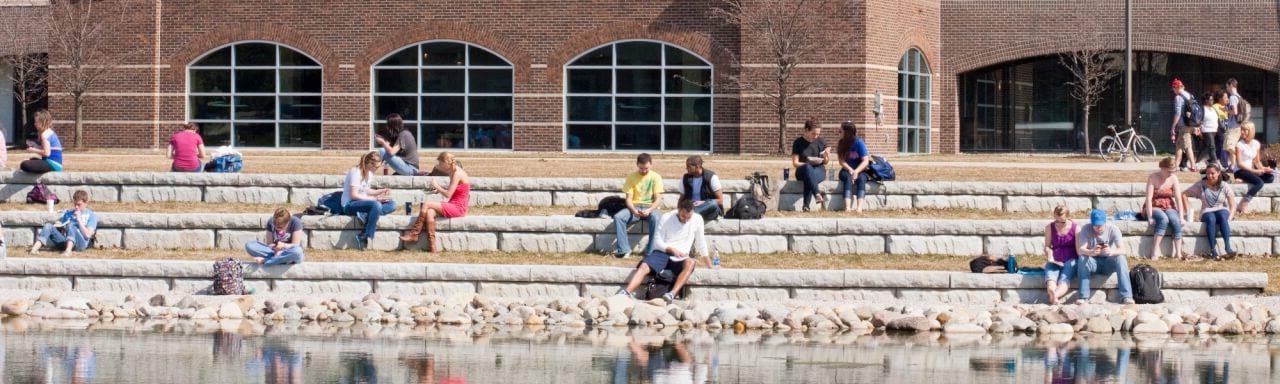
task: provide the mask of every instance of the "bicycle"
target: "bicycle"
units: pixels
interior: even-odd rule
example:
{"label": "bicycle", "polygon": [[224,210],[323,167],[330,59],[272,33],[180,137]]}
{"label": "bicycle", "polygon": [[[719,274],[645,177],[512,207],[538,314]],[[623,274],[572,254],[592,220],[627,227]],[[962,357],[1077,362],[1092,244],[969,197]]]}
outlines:
{"label": "bicycle", "polygon": [[1131,157],[1142,163],[1142,155],[1148,155],[1154,159],[1156,155],[1156,148],[1151,140],[1145,136],[1137,133],[1134,125],[1130,125],[1123,131],[1117,131],[1117,124],[1112,124],[1107,126],[1112,135],[1102,137],[1098,144],[1098,153],[1104,161],[1114,161],[1121,162],[1127,157]]}

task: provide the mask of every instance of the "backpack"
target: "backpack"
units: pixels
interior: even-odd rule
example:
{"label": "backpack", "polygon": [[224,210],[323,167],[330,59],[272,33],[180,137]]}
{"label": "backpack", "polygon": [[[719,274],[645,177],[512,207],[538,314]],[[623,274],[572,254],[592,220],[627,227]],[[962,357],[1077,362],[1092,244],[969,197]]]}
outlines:
{"label": "backpack", "polygon": [[1133,290],[1133,297],[1136,303],[1141,304],[1154,304],[1163,303],[1165,299],[1161,291],[1162,283],[1162,278],[1158,271],[1153,267],[1147,264],[1140,264],[1130,270],[1129,274]]}
{"label": "backpack", "polygon": [[[636,294],[636,298],[640,300],[649,300],[661,298],[670,291],[674,284],[676,276],[672,270],[667,269],[656,273],[651,273],[644,279],[640,289]],[[681,290],[674,295],[676,299],[683,299],[688,296],[689,287],[687,283]]]}
{"label": "backpack", "polygon": [[37,203],[42,204],[51,201],[58,204],[60,201],[56,194],[49,190],[47,186],[42,183],[37,183],[27,195],[26,200],[27,203]]}
{"label": "backpack", "polygon": [[336,191],[321,196],[317,201],[316,206],[319,207],[323,207],[332,215],[342,215],[344,211],[341,202],[342,191]]}
{"label": "backpack", "polygon": [[1198,103],[1192,98],[1188,98],[1182,95],[1178,96],[1183,99],[1184,103],[1183,109],[1180,113],[1182,118],[1183,126],[1190,127],[1199,127],[1203,125],[1204,117],[1205,112],[1202,105]]}
{"label": "backpack", "polygon": [[1237,107],[1236,121],[1242,123],[1250,120],[1251,116],[1251,104],[1240,95],[1236,94],[1237,100],[1238,100]]}
{"label": "backpack", "polygon": [[627,209],[626,200],[624,197],[618,196],[607,196],[599,201],[596,212],[598,216],[602,212],[611,217],[621,211]]}
{"label": "backpack", "polygon": [[213,280],[212,293],[216,295],[240,295],[244,294],[244,272],[242,264],[232,258],[228,257],[227,259],[215,262],[213,266]]}
{"label": "backpack", "polygon": [[868,174],[870,180],[875,182],[892,181],[896,180],[896,173],[893,167],[884,157],[872,155],[870,156],[871,160],[868,166],[870,170]]}
{"label": "backpack", "polygon": [[752,193],[741,197],[735,200],[729,212],[725,213],[726,218],[745,220],[756,220],[762,218],[766,210],[766,204]]}
{"label": "backpack", "polygon": [[205,172],[222,173],[236,173],[240,172],[243,166],[243,161],[241,156],[236,154],[229,154],[214,158],[205,168]]}

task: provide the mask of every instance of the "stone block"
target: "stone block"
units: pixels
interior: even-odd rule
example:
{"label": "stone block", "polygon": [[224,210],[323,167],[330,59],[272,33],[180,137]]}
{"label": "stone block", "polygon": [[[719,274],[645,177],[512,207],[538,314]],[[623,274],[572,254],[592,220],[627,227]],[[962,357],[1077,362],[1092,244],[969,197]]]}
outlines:
{"label": "stone block", "polygon": [[[787,211],[800,211],[803,205],[803,196],[797,188],[796,193],[784,193],[779,195],[778,204],[778,210]],[[830,202],[843,199],[843,194],[827,192],[822,195]],[[898,204],[902,203],[900,199],[896,199],[892,201],[886,201],[886,203]],[[811,202],[810,209],[818,209],[817,202]],[[909,203],[905,208],[910,208]],[[869,205],[871,199],[868,198]],[[909,198],[907,196],[901,196]]]}
{"label": "stone block", "polygon": [[69,291],[73,289],[72,279],[68,277],[43,277],[27,276],[23,277],[13,276],[0,276],[0,290],[15,290],[38,291],[46,290],[53,291]]}
{"label": "stone block", "polygon": [[489,297],[508,298],[573,298],[580,297],[579,284],[568,284],[554,283],[550,284],[538,283],[514,283],[480,282],[478,293]]}
{"label": "stone block", "polygon": [[[354,249],[356,236],[360,231],[352,230],[312,230],[308,232],[309,244],[312,249]],[[399,239],[399,233],[392,231],[377,231],[373,239],[369,241],[366,249],[387,251],[400,249],[401,243]]]}
{"label": "stone block", "polygon": [[553,197],[551,192],[545,191],[477,191],[470,194],[470,204],[473,206],[488,206],[492,205],[507,206],[553,206]]}
{"label": "stone block", "polygon": [[689,299],[704,301],[723,301],[728,300],[752,302],[777,302],[786,300],[790,298],[789,290],[785,288],[763,288],[741,287],[707,287],[696,286],[691,287]]}
{"label": "stone block", "polygon": [[1258,295],[1262,293],[1262,289],[1242,289],[1225,288],[1221,289],[1211,289],[1211,296],[1254,296]]}
{"label": "stone block", "polygon": [[1273,201],[1276,201],[1271,197],[1265,197],[1257,196],[1249,204],[1248,211],[1252,213],[1269,213],[1273,212]]}
{"label": "stone block", "polygon": [[1166,303],[1175,303],[1196,301],[1206,299],[1211,296],[1211,290],[1205,289],[1162,289],[1161,292],[1164,296]]}
{"label": "stone block", "polygon": [[863,288],[851,289],[819,289],[797,288],[795,291],[795,299],[800,300],[805,300],[829,302],[839,302],[843,303],[854,302],[892,302],[897,300],[893,289],[867,289]]}
{"label": "stone block", "polygon": [[[224,250],[233,250],[237,251],[245,249],[245,245],[256,240],[260,241],[265,238],[265,230],[254,231],[250,230],[216,230],[216,248]],[[307,246],[304,238],[303,244],[304,248]]]}
{"label": "stone block", "polygon": [[[528,281],[537,282],[578,283],[618,283],[623,282],[635,268],[627,268],[596,266],[570,266],[548,265],[525,265],[519,276],[526,276],[525,272],[527,271]],[[708,274],[708,270],[699,270],[696,275]],[[519,281],[513,279],[507,281]]]}
{"label": "stone block", "polygon": [[1046,222],[1042,220],[937,220],[933,226],[928,232],[918,231],[911,234],[926,235],[983,235],[1006,236],[1043,236]]}
{"label": "stone block", "polygon": [[199,278],[208,279],[211,272],[211,263],[207,261],[163,260],[103,260],[100,268],[104,271],[97,274],[104,275],[109,273],[114,276],[140,277],[189,278]]}
{"label": "stone block", "polygon": [[624,196],[619,192],[590,192],[568,191],[551,191],[552,201],[552,205],[557,206],[584,207],[595,208],[603,198],[611,196]]}
{"label": "stone block", "polygon": [[738,285],[749,287],[830,287],[834,288],[846,286],[844,280],[844,271],[835,270],[745,270],[738,276]]}
{"label": "stone block", "polygon": [[1005,289],[1000,291],[1003,301],[1007,303],[1040,304],[1048,304],[1048,293],[1043,289]]}
{"label": "stone block", "polygon": [[490,281],[523,282],[530,281],[530,271],[529,266],[519,265],[493,264],[484,265],[462,264],[436,264],[426,264],[426,276],[424,280],[437,281]]}
{"label": "stone block", "polygon": [[776,253],[780,253],[789,251],[789,241],[787,236],[777,235],[745,235],[741,236],[714,236],[708,237],[709,245],[712,249],[723,254],[746,253],[761,254]]}
{"label": "stone block", "polygon": [[885,252],[885,240],[883,236],[836,235],[838,236],[791,236],[790,241],[790,250],[795,253],[808,254],[881,254]]}
{"label": "stone block", "polygon": [[95,238],[94,247],[101,249],[116,249],[123,248],[124,244],[123,241],[124,233],[124,229],[104,229],[95,230]]}
{"label": "stone block", "polygon": [[287,188],[279,187],[211,187],[205,189],[204,201],[210,203],[233,203],[256,204],[282,204],[289,202],[289,192]]}
{"label": "stone block", "polygon": [[[908,195],[897,195],[875,194],[869,192],[865,197],[864,211],[893,210],[904,210],[912,208],[912,198]],[[834,211],[845,210],[844,200],[841,193],[836,193],[831,195],[831,199],[828,204],[828,208]]]}
{"label": "stone block", "polygon": [[[1232,236],[1232,242],[1233,250],[1243,255],[1256,256],[1269,256],[1273,254],[1274,239],[1267,237],[1240,237]],[[1199,255],[1208,255],[1211,242],[1204,237],[1198,236],[1194,237],[1184,237],[1183,248],[1184,252],[1192,252]],[[1220,256],[1225,252],[1225,243],[1219,238],[1216,242]],[[1144,237],[1143,240],[1148,247],[1151,242],[1151,237]]]}
{"label": "stone block", "polygon": [[[620,281],[619,283],[609,284],[585,284],[582,293],[582,297],[592,297],[597,296],[604,297],[608,297],[615,294],[619,288]],[[691,287],[690,292],[692,296],[696,296],[695,291],[701,289],[701,287]]]}
{"label": "stone block", "polygon": [[868,288],[932,288],[945,289],[951,287],[950,281],[955,272],[932,271],[902,271],[880,270],[844,270],[844,282],[846,287]]}
{"label": "stone block", "polygon": [[[191,294],[208,294],[212,288],[212,282],[209,278],[199,279],[191,279],[183,278],[173,280],[172,291]],[[271,292],[270,282],[266,280],[246,279],[244,283],[246,289],[252,289],[255,294]]]}
{"label": "stone block", "polygon": [[966,256],[977,256],[983,254],[983,239],[979,236],[925,236],[903,235],[889,235],[887,247],[890,254],[916,255],[943,255]]}
{"label": "stone block", "polygon": [[373,292],[373,287],[370,281],[342,280],[274,280],[272,293],[285,293],[307,295],[318,295],[322,294],[327,295],[335,294],[352,295],[360,295]]}
{"label": "stone block", "polygon": [[395,281],[376,281],[374,287],[376,292],[384,296],[392,294],[422,296],[442,296],[446,297],[458,295],[467,295],[477,293],[476,284],[468,282],[417,282]]}
{"label": "stone block", "polygon": [[957,290],[978,289],[998,289],[1031,288],[1044,287],[1043,279],[1038,277],[1025,276],[1018,274],[985,274],[963,273],[955,273],[950,276],[950,287]]}
{"label": "stone block", "polygon": [[880,219],[835,219],[838,233],[844,235],[935,235],[934,229],[938,221],[934,220],[908,219]]}
{"label": "stone block", "polygon": [[1094,204],[1095,208],[1104,210],[1108,212],[1109,216],[1118,211],[1129,210],[1136,212],[1140,212],[1143,202],[1143,198],[1139,196],[1137,197],[1097,197]]}
{"label": "stone block", "polygon": [[[466,232],[437,232],[437,239],[440,243],[440,247],[443,251],[466,252],[485,252],[498,251],[498,234],[494,233]],[[405,249],[422,250],[427,249],[426,235],[422,235],[417,243],[404,245]]]}
{"label": "stone block", "polygon": [[918,195],[913,197],[913,207],[919,209],[961,209],[994,210],[998,211],[1003,209],[1003,202],[1000,196],[951,195],[950,195]]}
{"label": "stone block", "polygon": [[47,187],[60,198],[63,204],[71,203],[74,192],[78,190],[84,190],[90,195],[90,201],[101,202],[115,202],[120,200],[120,187],[111,185],[50,185]]}
{"label": "stone block", "polygon": [[203,188],[191,186],[143,186],[125,185],[121,187],[120,198],[120,202],[199,202],[203,201]]}
{"label": "stone block", "polygon": [[1034,196],[1006,196],[1004,199],[1004,210],[1007,212],[1052,212],[1055,207],[1059,205],[1064,205],[1073,212],[1084,212],[1092,208],[1093,202],[1091,198],[1085,197],[1057,196],[1050,197]]}
{"label": "stone block", "polygon": [[[429,201],[440,201],[440,198],[438,194],[428,195],[422,190],[392,189],[390,197],[396,204],[398,212],[403,212],[403,204],[406,202],[415,203]],[[417,208],[415,206],[415,213]]]}
{"label": "stone block", "polygon": [[[594,236],[593,251],[608,253],[612,253],[616,252],[616,235],[612,234],[599,234]],[[648,235],[630,234],[628,239],[632,252],[637,254],[642,253],[648,242]],[[709,242],[714,237],[708,237]]]}
{"label": "stone block", "polygon": [[28,247],[33,244],[35,236],[35,229],[31,228],[3,228],[2,234],[2,238],[7,246],[11,248],[18,246],[24,247]]}
{"label": "stone block", "polygon": [[995,303],[1002,299],[1001,291],[997,290],[946,290],[924,289],[900,289],[898,292],[898,298],[905,302],[955,303],[982,304],[990,304]]}
{"label": "stone block", "polygon": [[[1044,242],[1044,237],[1022,236],[984,236],[984,245],[985,253],[1002,257],[1009,254],[1013,254],[1019,256],[1034,255],[1038,256],[1043,254]],[[1022,261],[1020,257],[1018,261]]]}
{"label": "stone block", "polygon": [[502,233],[498,242],[500,250],[506,252],[589,252],[595,249],[595,236],[588,234],[543,234],[521,233]]}
{"label": "stone block", "polygon": [[1218,289],[1251,288],[1261,289],[1267,287],[1268,277],[1266,273],[1256,272],[1222,272],[1214,273],[1192,272],[1162,272],[1163,287],[1174,289]]}
{"label": "stone block", "polygon": [[815,235],[838,234],[836,224],[829,220],[816,220],[812,218],[772,218],[760,220],[740,220],[739,225],[739,233],[748,235],[761,234],[775,235],[779,234],[798,235]]}
{"label": "stone block", "polygon": [[123,242],[125,249],[212,249],[215,244],[215,231],[210,229],[167,230],[163,229],[125,229]]}
{"label": "stone block", "polygon": [[92,291],[121,292],[133,294],[147,292],[165,292],[170,290],[169,279],[165,278],[132,278],[110,277],[97,278],[85,277],[74,277],[74,290],[79,291]]}
{"label": "stone block", "polygon": [[29,184],[4,184],[0,186],[0,199],[7,203],[22,203],[26,201],[26,195],[33,189],[33,185]]}
{"label": "stone block", "polygon": [[322,195],[329,193],[340,191],[340,188],[326,189],[304,188],[289,188],[289,203],[296,205],[314,205]]}
{"label": "stone block", "polygon": [[441,223],[443,229],[451,231],[492,232],[538,232],[567,233],[579,232],[570,227],[574,222],[583,220],[570,217],[534,216],[472,216],[445,220]]}

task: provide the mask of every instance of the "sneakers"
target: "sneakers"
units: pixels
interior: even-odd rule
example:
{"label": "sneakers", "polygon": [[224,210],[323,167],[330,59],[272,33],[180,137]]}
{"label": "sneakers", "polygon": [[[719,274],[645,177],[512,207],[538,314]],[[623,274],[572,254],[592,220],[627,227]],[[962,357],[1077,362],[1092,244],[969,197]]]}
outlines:
{"label": "sneakers", "polygon": [[367,246],[368,239],[365,238],[359,235],[357,235],[354,239],[353,245],[356,250],[365,250]]}
{"label": "sneakers", "polygon": [[634,295],[630,292],[629,292],[624,288],[620,288],[615,294],[615,295],[619,295],[626,296],[626,297],[634,299]]}
{"label": "sneakers", "polygon": [[620,254],[614,254],[615,258],[622,259],[628,258],[630,257],[632,253],[628,251],[628,252]]}
{"label": "sneakers", "polygon": [[1136,304],[1135,300],[1132,298],[1126,298],[1123,300],[1123,304]]}
{"label": "sneakers", "polygon": [[669,303],[673,303],[675,300],[674,294],[670,292],[669,292],[665,294],[664,294],[662,298],[669,304]]}

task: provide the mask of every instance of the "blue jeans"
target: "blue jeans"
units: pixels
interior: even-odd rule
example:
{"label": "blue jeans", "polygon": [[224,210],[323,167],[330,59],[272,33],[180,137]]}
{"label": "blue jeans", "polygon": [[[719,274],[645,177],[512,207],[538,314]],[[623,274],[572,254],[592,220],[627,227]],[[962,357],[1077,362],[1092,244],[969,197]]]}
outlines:
{"label": "blue jeans", "polygon": [[1075,278],[1077,274],[1077,263],[1076,259],[1069,259],[1060,266],[1054,263],[1048,262],[1043,267],[1046,273],[1045,282],[1054,281],[1059,284],[1069,284],[1071,280]]}
{"label": "blue jeans", "polygon": [[67,225],[65,234],[61,231],[55,228],[53,224],[45,224],[37,234],[37,239],[40,243],[60,249],[64,249],[70,240],[73,244],[74,251],[84,251],[89,245],[89,239],[84,236],[80,231],[79,226],[72,223]]}
{"label": "blue jeans", "polygon": [[[1171,208],[1162,210],[1158,208],[1152,208],[1152,219],[1154,222],[1154,236],[1165,236],[1168,227],[1172,227],[1172,235],[1175,240],[1182,240],[1182,224],[1180,220],[1180,213],[1176,210]],[[1157,243],[1156,247],[1160,247]]]}
{"label": "blue jeans", "polygon": [[378,151],[385,164],[387,164],[397,175],[414,176],[418,169],[412,165],[407,163],[403,158],[393,155],[388,155],[385,148],[379,148]]}
{"label": "blue jeans", "polygon": [[374,200],[358,200],[350,202],[342,208],[346,215],[354,215],[358,217],[363,217],[365,224],[362,232],[357,236],[363,239],[371,239],[376,232],[378,220],[380,216],[389,214],[395,210],[397,204],[393,201],[389,201],[381,203]]}
{"label": "blue jeans", "polygon": [[849,199],[856,194],[857,198],[861,199],[865,198],[866,190],[867,176],[865,170],[863,172],[859,172],[856,178],[850,178],[850,172],[842,168],[839,174],[839,179],[841,183],[843,192],[843,196],[845,199]]}
{"label": "blue jeans", "polygon": [[1229,212],[1225,209],[1201,214],[1201,220],[1204,226],[1209,247],[1210,255],[1215,258],[1217,257],[1216,246],[1218,233],[1220,233],[1225,244],[1225,248],[1228,253],[1233,253],[1233,249],[1230,242],[1231,232],[1229,222]]}
{"label": "blue jeans", "polygon": [[171,165],[171,172],[186,173],[200,173],[204,172],[204,168],[205,164],[204,162],[198,162],[198,166],[193,170],[184,170],[176,168],[176,165]]}
{"label": "blue jeans", "polygon": [[1077,274],[1080,278],[1079,291],[1080,300],[1087,300],[1090,296],[1090,280],[1093,275],[1099,275],[1105,278],[1113,273],[1117,275],[1118,283],[1118,289],[1122,298],[1129,299],[1133,297],[1131,284],[1129,278],[1129,269],[1125,256],[1100,256],[1094,257],[1080,256],[1077,261]]}
{"label": "blue jeans", "polygon": [[717,200],[704,200],[701,204],[695,205],[693,211],[694,213],[703,217],[705,221],[711,221],[723,215],[723,210]]}
{"label": "blue jeans", "polygon": [[[640,218],[633,215],[629,209],[623,209],[613,216],[617,242],[616,247],[616,255],[623,255],[631,252],[631,247],[627,233],[627,229],[629,225],[638,221],[647,221],[647,231],[649,238],[644,254],[651,252],[655,241],[655,234],[658,228],[658,223],[661,217],[661,210],[655,209],[648,218]],[[643,210],[647,209],[651,206],[647,204],[637,205],[637,210]]]}
{"label": "blue jeans", "polygon": [[1245,170],[1239,170],[1234,173],[1235,177],[1248,185],[1246,193],[1242,198],[1242,202],[1249,202],[1254,198],[1263,187],[1265,183],[1271,183],[1275,181],[1275,176],[1271,173],[1266,173],[1262,175],[1258,175],[1252,172]]}
{"label": "blue jeans", "polygon": [[246,244],[245,249],[250,256],[265,259],[264,265],[291,264],[300,264],[303,260],[304,255],[301,245],[286,249],[277,256],[270,246],[260,241],[254,241]]}
{"label": "blue jeans", "polygon": [[826,172],[824,166],[814,166],[807,163],[796,169],[796,174],[797,180],[802,182],[803,190],[802,188],[803,208],[807,210],[813,197],[820,193],[819,184],[825,180]]}

